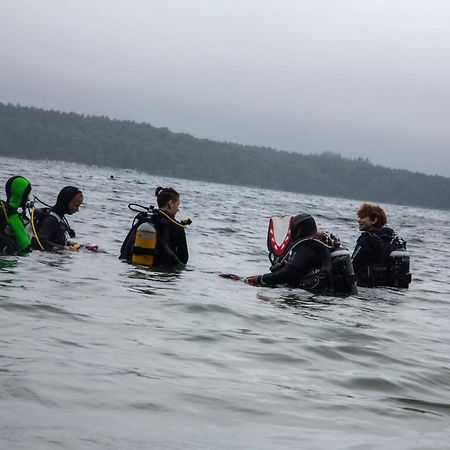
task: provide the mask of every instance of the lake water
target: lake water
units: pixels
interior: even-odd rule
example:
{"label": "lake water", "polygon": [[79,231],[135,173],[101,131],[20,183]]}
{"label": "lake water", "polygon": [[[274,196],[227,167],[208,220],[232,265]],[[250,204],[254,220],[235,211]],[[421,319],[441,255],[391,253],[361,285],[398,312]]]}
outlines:
{"label": "lake water", "polygon": [[[412,260],[413,282],[409,290],[359,288],[358,296],[343,298],[316,296],[299,290],[260,288],[219,278],[221,271],[249,275],[267,272],[266,232],[269,217],[306,211],[315,216],[319,227],[336,233],[351,250],[359,234],[354,213],[362,202],[151,176],[143,173],[54,162],[37,162],[0,158],[0,185],[15,173],[30,179],[35,195],[52,205],[60,188],[71,183],[85,192],[85,205],[69,219],[81,242],[96,242],[103,251],[56,254],[35,252],[25,257],[0,257],[0,449],[374,449],[448,449],[450,434],[449,276],[450,212],[385,205],[392,226],[407,240]],[[173,273],[145,270],[117,260],[119,249],[134,217],[127,203],[153,204],[156,185],[173,186],[183,195],[180,216],[194,219],[187,231],[190,259],[186,269]]]}

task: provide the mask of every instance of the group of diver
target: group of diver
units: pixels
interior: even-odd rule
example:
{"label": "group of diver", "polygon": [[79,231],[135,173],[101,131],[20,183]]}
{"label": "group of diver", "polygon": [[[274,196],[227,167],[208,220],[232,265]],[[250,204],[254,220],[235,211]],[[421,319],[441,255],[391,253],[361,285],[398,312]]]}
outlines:
{"label": "group of diver", "polygon": [[[253,285],[266,286],[287,285],[318,293],[347,295],[357,293],[357,285],[367,287],[385,286],[408,288],[411,278],[406,242],[388,226],[386,213],[380,206],[364,203],[357,212],[360,233],[352,257],[333,233],[318,230],[315,219],[309,214],[301,213],[295,216],[275,217],[270,218],[267,242],[271,267],[268,273],[245,277],[244,282]],[[67,186],[61,189],[53,206],[37,208],[31,198],[31,183],[23,177],[14,175],[6,183],[6,200],[0,200],[0,254],[21,254],[34,250],[49,251],[78,250],[82,245],[72,240],[77,236],[65,216],[77,213],[84,199],[82,191],[75,186]],[[185,227],[191,223],[190,219],[176,220],[180,204],[180,194],[173,188],[156,187],[155,194],[158,208],[148,208],[132,203],[127,206],[138,213],[122,245],[119,258],[135,264],[155,267],[185,265],[189,258]],[[97,246],[85,244],[86,249],[96,250]],[[231,274],[222,276],[233,278]]]}
{"label": "group of diver", "polygon": [[352,257],[342,245],[338,237],[327,231],[319,231],[314,218],[305,212],[293,217],[270,218],[267,242],[271,264],[270,272],[260,275],[249,276],[244,280],[251,285],[272,286],[283,284],[301,288],[312,292],[334,294],[357,294],[357,286],[366,287],[374,287],[381,286],[401,288],[408,288],[411,281],[409,254],[406,249],[406,242],[387,225],[387,217],[385,212],[380,206],[367,203],[363,203],[357,212],[360,233]]}

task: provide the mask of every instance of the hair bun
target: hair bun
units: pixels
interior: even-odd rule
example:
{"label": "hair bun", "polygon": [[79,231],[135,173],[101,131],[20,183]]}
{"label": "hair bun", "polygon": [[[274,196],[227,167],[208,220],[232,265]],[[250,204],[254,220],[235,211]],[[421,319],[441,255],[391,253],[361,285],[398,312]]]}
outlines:
{"label": "hair bun", "polygon": [[159,194],[163,191],[164,191],[164,188],[160,186],[158,186],[155,191],[155,195],[157,198]]}

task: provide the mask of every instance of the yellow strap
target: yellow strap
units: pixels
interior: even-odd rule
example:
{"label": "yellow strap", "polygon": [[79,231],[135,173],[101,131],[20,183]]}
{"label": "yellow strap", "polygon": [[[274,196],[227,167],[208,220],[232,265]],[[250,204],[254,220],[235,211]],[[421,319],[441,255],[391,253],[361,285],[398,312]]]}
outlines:
{"label": "yellow strap", "polygon": [[39,239],[38,235],[35,228],[34,219],[34,214],[35,208],[34,205],[31,211],[31,223],[33,234],[39,246],[41,251],[45,250],[42,244]]}
{"label": "yellow strap", "polygon": [[185,227],[187,226],[180,223],[168,215],[168,214],[161,210],[159,210],[163,215],[173,223],[183,228],[187,228]]}
{"label": "yellow strap", "polygon": [[4,203],[1,199],[0,201],[2,205],[3,212],[6,220],[6,226],[8,223],[8,217]]}
{"label": "yellow strap", "polygon": [[[2,208],[6,221],[6,225],[8,225],[8,218],[5,206],[3,201],[1,200],[0,199],[1,206],[2,204]],[[7,248],[6,244],[4,248],[3,247],[2,253],[5,253],[7,249]]]}

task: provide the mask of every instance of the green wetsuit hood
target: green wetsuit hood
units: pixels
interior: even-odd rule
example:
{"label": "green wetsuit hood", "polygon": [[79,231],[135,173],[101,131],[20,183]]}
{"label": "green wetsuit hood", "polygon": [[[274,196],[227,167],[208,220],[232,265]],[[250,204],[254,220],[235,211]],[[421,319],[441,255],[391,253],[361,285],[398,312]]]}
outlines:
{"label": "green wetsuit hood", "polygon": [[5,187],[7,198],[7,203],[13,208],[17,210],[20,207],[24,207],[27,201],[29,193],[31,192],[31,184],[24,177],[16,176],[9,179],[6,184]]}

